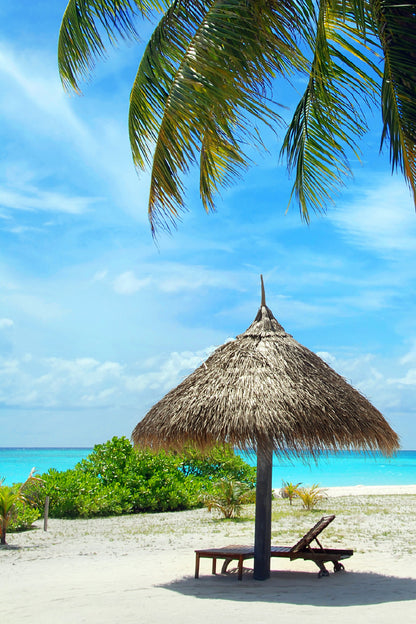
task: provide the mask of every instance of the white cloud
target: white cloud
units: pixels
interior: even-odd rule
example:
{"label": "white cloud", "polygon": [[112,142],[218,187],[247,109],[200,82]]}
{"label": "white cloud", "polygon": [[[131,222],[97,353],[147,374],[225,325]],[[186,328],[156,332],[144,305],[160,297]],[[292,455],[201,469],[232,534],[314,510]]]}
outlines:
{"label": "white cloud", "polygon": [[407,369],[402,366],[400,358],[385,360],[381,357],[369,353],[361,354],[352,354],[339,357],[327,352],[318,352],[317,354],[350,383],[359,390],[386,416],[399,411],[411,413],[414,411],[414,388],[412,388],[416,383],[416,369]]}
{"label": "white cloud", "polygon": [[[43,127],[48,128],[51,134],[56,132],[57,128],[65,128],[69,134],[76,132],[78,136],[86,138],[88,133],[86,129],[73,112],[69,104],[69,98],[65,95],[56,70],[56,66],[51,63],[51,59],[40,56],[37,52],[25,50],[15,51],[0,41],[0,74],[3,74],[3,79],[9,79],[9,87],[0,100],[2,107],[6,109],[9,117],[14,117],[24,124],[32,122],[35,115],[39,123],[42,118],[36,111],[43,113]],[[19,97],[11,97],[12,88],[19,92]],[[27,101],[32,105],[28,108]]]}
{"label": "white cloud", "polygon": [[14,324],[14,323],[11,319],[5,318],[0,318],[0,330],[8,328],[13,326]]}
{"label": "white cloud", "polygon": [[409,369],[406,373],[402,378],[393,379],[389,379],[388,382],[390,384],[395,384],[407,386],[416,386],[416,370],[415,368],[413,369]]}
{"label": "white cloud", "polygon": [[160,358],[150,360],[149,362],[155,370],[154,370],[131,377],[126,381],[126,386],[128,390],[142,391],[148,388],[155,390],[168,391],[180,383],[186,375],[190,373],[202,363],[215,348],[210,346],[209,348],[195,352],[173,352],[165,359]]}
{"label": "white cloud", "polygon": [[113,286],[116,293],[124,295],[130,295],[135,293],[142,289],[150,283],[150,278],[138,279],[135,275],[133,271],[128,271],[123,273],[116,277],[113,283]]}
{"label": "white cloud", "polygon": [[51,191],[40,190],[34,187],[28,188],[23,188],[18,191],[6,189],[0,187],[0,205],[4,208],[26,211],[49,211],[73,214],[81,214],[87,211],[90,207],[90,205],[98,200],[94,198],[83,197],[66,195],[62,193]]}
{"label": "white cloud", "polygon": [[[21,135],[21,142],[29,148],[28,154],[17,152],[24,168],[30,159],[30,178],[44,179],[51,171],[44,172],[44,163],[49,162],[49,168],[55,172],[62,166],[67,169],[66,178],[75,177],[75,183],[90,187],[94,177],[105,181],[100,190],[104,196],[112,195],[117,205],[121,205],[138,220],[145,221],[147,217],[146,206],[150,177],[148,171],[138,178],[132,162],[127,133],[124,128],[124,110],[115,101],[115,115],[105,117],[104,113],[89,115],[89,105],[94,106],[94,100],[99,111],[101,94],[89,93],[88,105],[82,106],[83,100],[78,100],[88,123],[84,122],[82,114],[78,116],[73,98],[64,92],[57,72],[55,55],[47,55],[36,50],[18,48],[0,41],[0,115],[17,136]],[[5,197],[6,202],[20,206],[35,203],[38,209],[52,209],[78,214],[85,211],[92,199],[82,197],[66,198],[59,193],[46,194],[38,200],[22,193],[23,197],[14,197],[10,194]],[[40,137],[43,150],[50,148],[51,158],[31,158],[30,145],[36,136]],[[16,166],[11,152],[1,170]],[[54,157],[57,161],[57,168],[50,164]],[[77,168],[72,174],[74,163]]]}
{"label": "white cloud", "polygon": [[404,365],[408,364],[412,364],[412,363],[416,365],[416,341],[415,341],[410,349],[400,360],[400,364]]}
{"label": "white cloud", "polygon": [[372,249],[382,254],[389,254],[393,252],[414,251],[416,244],[416,218],[414,208],[409,190],[403,180],[396,177],[387,178],[383,176],[374,178],[360,189],[354,189],[354,199],[342,202],[337,209],[333,209],[328,213],[328,217],[336,226],[344,232],[345,236],[356,244],[367,249]]}
{"label": "white cloud", "polygon": [[196,265],[173,263],[165,263],[159,272],[157,280],[157,285],[162,292],[171,293],[183,291],[188,292],[204,287],[217,288],[236,289],[243,290],[239,285],[242,277],[240,273],[229,271],[208,269],[207,267],[200,265]]}
{"label": "white cloud", "polygon": [[174,352],[164,358],[160,357],[147,363],[147,367],[140,362],[128,367],[112,361],[101,362],[93,358],[79,358],[71,360],[60,358],[41,358],[28,354],[20,358],[0,358],[0,403],[5,406],[24,408],[46,408],[63,409],[101,407],[119,407],[123,405],[136,408],[138,404],[146,401],[146,397],[153,397],[157,394],[163,394],[176,385],[188,374],[202,362],[213,349],[212,347],[196,352]]}

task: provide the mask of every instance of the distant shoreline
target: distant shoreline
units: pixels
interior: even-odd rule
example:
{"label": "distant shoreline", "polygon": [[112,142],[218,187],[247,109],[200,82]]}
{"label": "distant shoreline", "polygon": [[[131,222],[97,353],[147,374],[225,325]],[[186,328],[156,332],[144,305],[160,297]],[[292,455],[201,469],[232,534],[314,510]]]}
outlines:
{"label": "distant shoreline", "polygon": [[392,485],[366,485],[344,486],[332,486],[327,488],[323,487],[322,489],[326,490],[329,497],[353,496],[374,495],[389,495],[416,494],[416,484],[404,485]]}
{"label": "distant shoreline", "polygon": [[[50,446],[0,446],[0,450],[26,450],[24,449],[33,450],[93,450],[95,445],[91,446],[57,446],[54,445]],[[351,453],[364,454],[371,457],[374,453],[368,451],[350,450],[345,450],[333,451],[329,451],[320,453],[318,457],[326,457],[327,454],[334,455],[345,453]],[[405,452],[416,452],[416,449],[400,448],[397,452],[393,454],[393,457],[398,454]],[[375,450],[376,456],[379,452]]]}
{"label": "distant shoreline", "polygon": [[45,446],[0,446],[0,450],[31,450],[29,451],[36,450],[90,450],[92,451],[94,447],[86,446]]}

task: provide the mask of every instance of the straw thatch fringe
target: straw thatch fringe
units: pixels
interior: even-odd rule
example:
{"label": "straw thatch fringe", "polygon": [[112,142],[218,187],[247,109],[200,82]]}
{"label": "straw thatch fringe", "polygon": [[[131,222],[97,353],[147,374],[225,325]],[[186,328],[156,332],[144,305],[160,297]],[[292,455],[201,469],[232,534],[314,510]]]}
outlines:
{"label": "straw thatch fringe", "polygon": [[329,450],[352,449],[393,453],[399,446],[398,437],[381,414],[369,401],[315,354],[294,340],[274,318],[263,297],[262,304],[254,321],[248,329],[234,340],[221,346],[198,368],[154,406],[134,429],[132,437],[135,444],[158,448],[178,449],[190,443],[203,449],[219,442],[226,442],[239,449],[251,451],[272,446],[275,452],[283,454],[294,453],[302,456],[306,451],[314,455]]}

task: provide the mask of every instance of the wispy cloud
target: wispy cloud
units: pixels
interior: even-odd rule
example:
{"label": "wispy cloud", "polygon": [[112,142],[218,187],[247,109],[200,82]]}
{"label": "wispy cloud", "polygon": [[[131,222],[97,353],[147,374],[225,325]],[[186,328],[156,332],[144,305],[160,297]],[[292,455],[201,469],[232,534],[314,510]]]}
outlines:
{"label": "wispy cloud", "polygon": [[[77,173],[73,173],[72,178],[77,177],[77,187],[90,188],[93,177],[102,180],[102,195],[109,196],[138,220],[146,221],[146,205],[150,174],[143,174],[139,180],[132,163],[127,134],[124,127],[124,113],[119,108],[106,118],[103,111],[96,115],[86,124],[81,116],[77,114],[74,99],[64,92],[57,73],[55,54],[50,56],[0,41],[0,112],[10,127],[15,127],[15,134],[42,138],[38,148],[39,155],[49,147],[52,157],[69,171],[75,167]],[[10,193],[4,198],[6,202],[16,207],[25,205],[27,209],[44,206],[44,211],[56,205],[60,211],[76,214],[85,211],[91,202],[96,201],[75,194],[71,197],[56,191],[42,192],[39,198],[23,191],[16,198]],[[33,177],[39,181],[51,172],[45,170],[45,162],[50,166],[50,159],[45,158],[38,161],[31,159]],[[7,166],[11,166],[13,157],[23,162],[28,159],[25,154],[18,150],[9,154]],[[97,106],[101,97],[100,93],[95,95]],[[90,94],[90,103],[94,103],[94,94]],[[88,110],[84,110],[85,118]]]}
{"label": "wispy cloud", "polygon": [[392,413],[406,411],[410,413],[415,411],[414,400],[414,387],[416,383],[416,367],[409,367],[403,364],[403,358],[385,360],[381,357],[371,353],[349,354],[338,356],[328,352],[318,352],[318,355],[340,374],[344,376],[348,382],[358,389],[384,414],[388,416]]}
{"label": "wispy cloud", "polygon": [[[13,117],[24,125],[32,125],[33,118],[41,122],[43,129],[48,128],[51,135],[56,134],[58,129],[61,133],[64,128],[67,133],[76,132],[78,136],[83,136],[87,138],[89,133],[86,127],[73,112],[62,88],[57,74],[56,65],[51,63],[52,59],[31,50],[29,55],[27,50],[18,50],[5,43],[0,41],[0,72],[4,80],[9,79],[9,88],[6,94],[3,90],[3,97],[0,96],[0,103],[9,118]],[[12,97],[13,89],[17,90],[20,96]],[[43,119],[39,116],[39,112],[43,113]],[[27,105],[28,100],[31,104],[29,109]],[[59,123],[58,127],[54,124]]]}
{"label": "wispy cloud", "polygon": [[242,272],[233,270],[216,270],[204,265],[196,265],[188,262],[183,264],[175,263],[164,263],[160,268],[156,267],[158,285],[161,291],[168,293],[179,292],[183,291],[190,292],[202,288],[222,288],[234,290],[245,290],[242,286],[243,277]]}
{"label": "wispy cloud", "polygon": [[15,310],[16,314],[22,315],[26,320],[30,318],[45,323],[62,316],[64,309],[61,304],[54,299],[53,293],[47,293],[43,295],[37,293],[35,294],[24,292],[11,291],[4,296],[4,300],[11,308]]}
{"label": "wispy cloud", "polygon": [[12,320],[8,318],[0,318],[0,330],[12,327],[14,324],[13,320]]}
{"label": "wispy cloud", "polygon": [[27,211],[42,211],[73,214],[81,214],[90,209],[91,205],[99,200],[93,198],[72,196],[57,192],[39,189],[35,187],[23,188],[18,191],[0,187],[0,206],[4,209]]}
{"label": "wispy cloud", "polygon": [[[182,292],[190,293],[196,290],[205,289],[213,290],[221,289],[233,291],[237,290],[242,292],[246,290],[244,284],[247,280],[247,273],[242,270],[218,270],[199,264],[195,265],[190,262],[185,263],[164,261],[160,260],[157,264],[151,264],[141,263],[142,272],[149,274],[145,277],[137,277],[135,271],[130,269],[118,274],[112,281],[113,289],[119,294],[133,294],[151,284],[154,289],[170,295]],[[94,281],[105,281],[108,276],[109,271],[99,271],[93,277]]]}
{"label": "wispy cloud", "polygon": [[150,278],[139,279],[136,277],[133,271],[127,271],[117,276],[114,281],[113,284],[114,289],[117,294],[126,295],[130,295],[134,294],[145,287],[150,283]]}
{"label": "wispy cloud", "polygon": [[377,175],[370,179],[358,189],[354,189],[354,197],[347,195],[347,200],[340,203],[337,209],[332,209],[328,214],[329,219],[341,230],[346,238],[358,246],[375,251],[382,255],[389,255],[393,252],[413,252],[416,245],[416,217],[409,190],[402,179],[395,177],[388,178]]}

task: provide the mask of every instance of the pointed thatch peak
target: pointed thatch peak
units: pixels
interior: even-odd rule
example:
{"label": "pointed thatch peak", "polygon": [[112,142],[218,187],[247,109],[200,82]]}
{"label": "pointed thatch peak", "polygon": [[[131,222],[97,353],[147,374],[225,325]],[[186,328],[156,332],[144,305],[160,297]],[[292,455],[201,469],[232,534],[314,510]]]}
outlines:
{"label": "pointed thatch peak", "polygon": [[253,322],[245,332],[237,337],[253,335],[261,338],[267,336],[270,332],[289,336],[275,318],[271,310],[267,307],[266,302],[265,290],[263,278],[261,274],[261,305]]}

